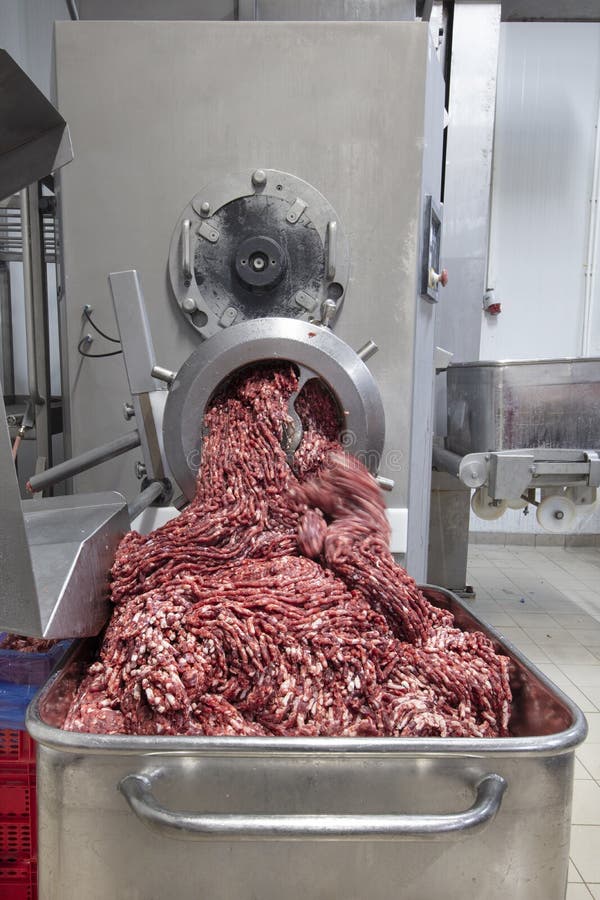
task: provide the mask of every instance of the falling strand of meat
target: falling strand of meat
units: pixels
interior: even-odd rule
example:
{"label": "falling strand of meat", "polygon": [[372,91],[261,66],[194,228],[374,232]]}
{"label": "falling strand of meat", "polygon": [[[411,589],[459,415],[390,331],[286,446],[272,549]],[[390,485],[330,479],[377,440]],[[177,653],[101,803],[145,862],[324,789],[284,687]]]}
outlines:
{"label": "falling strand of meat", "polygon": [[213,403],[206,417],[196,498],[179,517],[145,537],[131,531],[119,545],[112,573],[112,602],[116,605],[96,660],[88,669],[65,720],[65,729],[105,733],[217,735],[277,735],[502,736],[508,733],[510,694],[507,659],[497,654],[486,635],[458,630],[451,614],[430,604],[389,552],[389,531],[381,491],[362,464],[342,453],[336,438],[340,426],[334,401],[318,382],[308,382],[295,404],[305,432],[291,470],[280,443],[288,420],[288,400],[298,383],[292,367],[263,365],[236,377]]}

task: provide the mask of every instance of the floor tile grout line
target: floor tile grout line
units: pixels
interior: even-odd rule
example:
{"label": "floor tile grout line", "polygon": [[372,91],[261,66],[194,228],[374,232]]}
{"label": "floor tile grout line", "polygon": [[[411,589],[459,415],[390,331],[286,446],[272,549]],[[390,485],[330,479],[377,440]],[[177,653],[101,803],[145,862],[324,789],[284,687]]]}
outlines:
{"label": "floor tile grout line", "polygon": [[[569,861],[570,863],[573,867],[582,880],[584,884],[586,883],[579,869],[575,863],[571,856],[569,856]],[[576,882],[570,882],[573,883],[578,883]]]}

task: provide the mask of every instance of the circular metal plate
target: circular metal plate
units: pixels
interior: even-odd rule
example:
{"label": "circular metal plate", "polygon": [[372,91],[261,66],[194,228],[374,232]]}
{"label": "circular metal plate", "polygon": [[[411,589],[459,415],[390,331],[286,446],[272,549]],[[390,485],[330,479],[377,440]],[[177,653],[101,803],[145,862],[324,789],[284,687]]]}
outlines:
{"label": "circular metal plate", "polygon": [[[171,285],[181,311],[200,335],[207,338],[234,324],[266,316],[281,316],[319,322],[324,301],[330,296],[336,300],[338,313],[342,305],[349,277],[349,254],[347,241],[335,210],[319,191],[306,182],[292,175],[271,169],[257,171],[250,169],[208,185],[193,198],[180,217],[172,236],[169,258],[169,272]],[[250,259],[242,251],[248,242],[260,238],[273,242],[278,251],[269,256],[265,252],[266,266],[260,277],[243,277],[240,272]],[[275,278],[271,267],[280,269],[281,275]]]}
{"label": "circular metal plate", "polygon": [[[309,311],[296,300],[300,291],[317,301],[324,277],[324,253],[318,232],[311,221],[291,227],[286,220],[290,205],[285,201],[263,195],[242,198],[229,202],[211,218],[220,236],[216,245],[206,241],[197,241],[194,262],[194,278],[207,304],[214,310],[222,302],[237,311],[236,322],[267,316],[288,316],[295,318]],[[313,312],[318,318],[321,310],[315,305]],[[260,270],[253,267],[261,260],[264,264]]]}
{"label": "circular metal plate", "polygon": [[290,361],[314,371],[333,393],[345,418],[344,429],[344,444],[349,452],[361,459],[371,472],[377,472],[384,441],[385,430],[383,405],[376,382],[365,364],[348,345],[327,329],[302,321],[280,318],[250,320],[223,331],[201,345],[184,363],[171,386],[165,408],[163,423],[163,441],[170,469],[187,498],[192,500],[201,457],[202,423],[206,407],[219,385],[236,371],[251,364],[266,360]]}

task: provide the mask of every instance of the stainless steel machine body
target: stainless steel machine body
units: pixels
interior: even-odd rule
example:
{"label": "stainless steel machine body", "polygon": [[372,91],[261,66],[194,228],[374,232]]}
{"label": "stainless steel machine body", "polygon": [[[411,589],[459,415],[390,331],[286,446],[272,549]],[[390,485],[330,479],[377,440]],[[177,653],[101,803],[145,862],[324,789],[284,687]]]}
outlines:
{"label": "stainless steel machine body", "polygon": [[27,726],[38,745],[39,858],[40,896],[47,900],[103,900],[106,896],[142,900],[218,900],[279,899],[360,900],[474,900],[483,896],[495,900],[563,900],[567,878],[574,751],[587,732],[583,714],[534,667],[451,594],[436,588],[425,588],[429,600],[452,611],[463,628],[485,630],[513,660],[513,695],[512,736],[504,739],[304,739],[108,736],[68,733],[59,728],[77,681],[87,644],[51,680],[29,710]]}
{"label": "stainless steel machine body", "polygon": [[530,360],[462,363],[450,364],[447,370],[448,416],[447,449],[458,454],[527,448],[600,449],[600,359],[582,359]]}
{"label": "stainless steel machine body", "polygon": [[[293,284],[299,316],[322,322],[322,302],[339,299],[331,322],[337,335],[355,350],[371,338],[380,349],[369,365],[381,392],[387,427],[379,474],[396,482],[387,502],[397,518],[408,517],[408,541],[392,548],[404,553],[412,574],[423,578],[426,562],[432,419],[434,302],[422,292],[423,228],[427,209],[439,209],[444,85],[426,23],[412,22],[75,22],[56,25],[56,78],[59,109],[69,122],[77,158],[60,183],[64,285],[63,326],[68,431],[73,455],[122,431],[121,406],[128,398],[127,382],[119,361],[82,360],[76,351],[82,328],[82,303],[92,296],[97,320],[107,322],[112,314],[106,283],[107,273],[136,268],[144,288],[150,330],[159,362],[176,372],[197,346],[206,327],[225,330],[237,320],[209,298],[192,269],[200,254],[206,268],[209,253],[222,254],[231,223],[219,213],[239,197],[237,189],[211,199],[205,191],[241,171],[251,203],[262,202],[260,176],[250,185],[250,172],[294,173],[279,181],[290,206],[280,226],[290,234],[304,227],[323,272],[312,281],[314,291]],[[135,488],[132,456],[77,477],[76,490],[110,484],[131,495]],[[184,268],[191,288],[198,290],[188,297],[178,274]],[[193,214],[180,214],[191,199]],[[298,221],[290,221],[295,203]]]}

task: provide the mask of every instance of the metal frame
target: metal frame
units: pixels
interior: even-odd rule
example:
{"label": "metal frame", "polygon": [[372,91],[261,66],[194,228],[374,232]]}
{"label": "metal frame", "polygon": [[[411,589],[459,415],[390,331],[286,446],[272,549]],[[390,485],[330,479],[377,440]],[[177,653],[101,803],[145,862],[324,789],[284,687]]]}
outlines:
{"label": "metal frame", "polygon": [[52,466],[52,454],[51,406],[47,275],[43,247],[43,215],[40,207],[41,185],[37,182],[21,191],[21,215],[23,239],[23,271],[26,321],[28,388],[30,398],[35,407],[36,447],[37,458],[45,458],[47,466]]}

